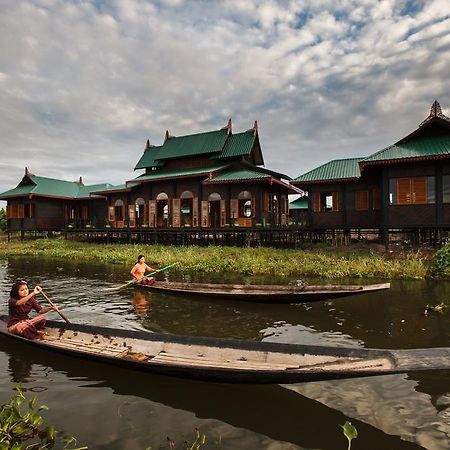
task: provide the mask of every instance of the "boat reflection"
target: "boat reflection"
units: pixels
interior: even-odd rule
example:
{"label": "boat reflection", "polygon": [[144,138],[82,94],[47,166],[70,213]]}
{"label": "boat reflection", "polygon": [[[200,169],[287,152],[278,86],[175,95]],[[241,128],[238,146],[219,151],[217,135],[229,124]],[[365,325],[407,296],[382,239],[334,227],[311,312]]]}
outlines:
{"label": "boat reflection", "polygon": [[[22,343],[0,339],[0,351],[7,355],[9,359],[8,377],[13,382],[27,383],[35,365],[39,365],[39,370],[43,368],[48,375],[54,372],[62,373],[70,379],[83,380],[82,386],[78,385],[76,390],[110,388],[114,395],[135,396],[177,409],[192,412],[199,419],[216,419],[238,428],[243,428],[278,441],[290,442],[304,448],[318,448],[326,450],[333,450],[346,441],[339,426],[349,419],[345,415],[320,403],[277,385],[249,385],[208,383],[192,380],[182,380],[174,378],[138,372],[133,372],[92,361],[83,361],[80,365],[80,359],[30,347]],[[358,430],[358,447],[367,450],[386,448],[393,448],[397,450],[420,449],[417,445],[404,441],[396,436],[389,435],[370,425],[356,420],[350,419]],[[102,405],[98,405],[100,415]],[[48,376],[50,384],[52,376]]]}

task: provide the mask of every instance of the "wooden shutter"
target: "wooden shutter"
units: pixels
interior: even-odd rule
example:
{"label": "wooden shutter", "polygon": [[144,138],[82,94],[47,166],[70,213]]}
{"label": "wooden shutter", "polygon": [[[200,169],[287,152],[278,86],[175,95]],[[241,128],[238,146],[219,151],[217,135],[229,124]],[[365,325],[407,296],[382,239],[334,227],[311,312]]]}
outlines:
{"label": "wooden shutter", "polygon": [[238,199],[231,199],[230,202],[230,215],[231,219],[237,219],[238,217],[238,205],[239,207]]}
{"label": "wooden shutter", "polygon": [[201,227],[209,227],[209,202],[207,201],[201,201]]}
{"label": "wooden shutter", "polygon": [[115,207],[113,206],[109,206],[108,209],[108,221],[110,222],[114,222],[115,220]]}
{"label": "wooden shutter", "polygon": [[226,201],[224,200],[220,200],[220,226],[223,227],[225,226],[226,222]]}
{"label": "wooden shutter", "polygon": [[254,218],[256,217],[256,199],[253,197],[252,196],[251,203],[252,213],[251,217]]}
{"label": "wooden shutter", "polygon": [[148,224],[150,228],[154,228],[156,225],[156,200],[149,200],[149,204],[148,209],[149,213]]}
{"label": "wooden shutter", "polygon": [[11,205],[7,205],[6,208],[6,217],[7,219],[11,219],[12,218],[11,215]]}
{"label": "wooden shutter", "polygon": [[172,199],[172,227],[176,228],[181,226],[181,200],[179,199]]}
{"label": "wooden shutter", "polygon": [[81,217],[83,220],[87,220],[88,218],[88,206],[82,206],[82,210],[81,213],[82,217]]}
{"label": "wooden shutter", "polygon": [[23,204],[19,204],[18,206],[17,204],[17,218],[22,219],[24,218],[24,206]]}
{"label": "wooden shutter", "polygon": [[368,211],[369,207],[368,203],[369,199],[369,194],[367,190],[357,190],[359,191],[355,191],[355,210],[358,211]]}
{"label": "wooden shutter", "polygon": [[428,191],[427,186],[428,182],[427,177],[421,177],[419,178],[412,178],[412,203],[426,204],[428,199]]}
{"label": "wooden shutter", "polygon": [[411,179],[409,178],[401,178],[397,179],[397,203],[400,204],[410,204],[411,202]]}
{"label": "wooden shutter", "polygon": [[266,213],[270,212],[270,196],[268,192],[264,192],[263,195],[263,212]]}
{"label": "wooden shutter", "polygon": [[313,212],[319,212],[321,211],[320,198],[320,193],[314,193],[313,198]]}
{"label": "wooden shutter", "polygon": [[373,188],[372,193],[372,208],[373,210],[377,210],[381,209],[381,192],[380,188]]}
{"label": "wooden shutter", "polygon": [[198,197],[194,197],[193,200],[192,219],[193,217],[193,227],[198,227],[199,223],[199,215],[198,201]]}
{"label": "wooden shutter", "polygon": [[338,192],[332,192],[332,211],[339,211],[339,197]]}
{"label": "wooden shutter", "polygon": [[132,205],[128,205],[128,215],[129,227],[135,227],[136,220],[135,219],[136,215],[135,206],[133,203]]}

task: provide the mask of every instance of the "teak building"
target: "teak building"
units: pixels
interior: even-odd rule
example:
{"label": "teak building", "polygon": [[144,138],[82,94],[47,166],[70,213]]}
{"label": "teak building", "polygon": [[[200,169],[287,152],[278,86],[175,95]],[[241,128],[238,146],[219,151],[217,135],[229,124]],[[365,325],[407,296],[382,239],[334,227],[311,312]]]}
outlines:
{"label": "teak building", "polygon": [[225,128],[203,133],[175,137],[166,132],[164,143],[160,146],[151,146],[148,141],[142,156],[136,165],[134,170],[143,169],[144,173],[120,186],[96,192],[107,197],[108,207],[108,223],[115,228],[130,227],[168,228],[191,227],[251,227],[257,225],[286,226],[288,216],[288,193],[299,193],[298,189],[288,184],[288,176],[263,168],[264,161],[258,135],[257,123],[248,131],[232,134],[231,119]]}
{"label": "teak building", "polygon": [[[0,199],[8,200],[8,222],[10,230],[31,229],[44,226],[57,230],[68,225],[78,227],[90,224],[98,228],[106,227],[115,229],[130,228],[170,228],[193,227],[209,228],[266,226],[279,227],[287,225],[288,217],[288,194],[303,192],[288,183],[290,177],[265,168],[258,133],[257,122],[251,129],[244,132],[233,134],[231,119],[225,128],[213,131],[176,137],[166,132],[163,145],[153,147],[148,141],[142,156],[135,166],[135,170],[144,170],[142,174],[120,185],[82,186],[82,184],[47,179],[26,174],[17,187],[0,195]],[[47,189],[40,188],[45,184]]]}
{"label": "teak building", "polygon": [[105,225],[104,217],[107,211],[104,198],[92,194],[93,191],[111,186],[107,184],[84,185],[81,176],[77,182],[72,182],[34,175],[25,168],[25,173],[22,179],[16,187],[0,194],[0,199],[8,201],[6,210],[8,222],[8,230],[13,231],[45,231],[60,230],[70,224],[77,227],[89,225],[95,227]]}
{"label": "teak building", "polygon": [[450,119],[443,114],[439,103],[435,101],[428,116],[415,131],[391,145],[367,157],[333,160],[294,179],[291,183],[308,191],[308,227],[314,230],[335,229],[378,229],[385,242],[389,230],[450,230]]}

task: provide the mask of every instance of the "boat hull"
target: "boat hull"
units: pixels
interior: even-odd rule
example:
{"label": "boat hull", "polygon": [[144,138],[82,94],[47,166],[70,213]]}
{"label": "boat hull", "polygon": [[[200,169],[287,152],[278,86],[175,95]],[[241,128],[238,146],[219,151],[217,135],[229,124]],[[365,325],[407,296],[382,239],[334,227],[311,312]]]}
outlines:
{"label": "boat hull", "polygon": [[149,289],[176,295],[186,295],[203,296],[215,298],[231,299],[250,302],[281,303],[289,304],[327,300],[373,292],[384,290],[390,288],[390,283],[385,283],[372,285],[344,286],[334,285],[312,286],[268,285],[251,285],[217,284],[185,283],[175,282],[158,282],[152,285],[135,285],[140,288]]}
{"label": "boat hull", "polygon": [[43,340],[30,340],[8,333],[4,319],[0,323],[0,334],[44,350],[66,354],[80,358],[93,360],[137,370],[172,376],[230,383],[271,383],[282,384],[370,376],[429,369],[450,369],[450,349],[387,350],[300,345],[183,336],[130,330],[124,330],[48,321],[45,331],[46,335]]}

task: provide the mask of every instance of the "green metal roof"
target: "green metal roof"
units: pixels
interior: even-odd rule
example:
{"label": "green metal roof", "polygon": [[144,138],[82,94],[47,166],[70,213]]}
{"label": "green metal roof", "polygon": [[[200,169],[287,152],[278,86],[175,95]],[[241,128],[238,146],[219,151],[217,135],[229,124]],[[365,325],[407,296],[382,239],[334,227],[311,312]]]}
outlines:
{"label": "green metal roof", "polygon": [[151,167],[155,167],[162,166],[162,162],[157,160],[159,154],[163,146],[153,146],[144,151],[144,152],[134,169],[135,170],[139,169],[143,169]]}
{"label": "green metal roof", "polygon": [[316,168],[298,177],[293,180],[294,183],[307,182],[328,181],[352,178],[360,178],[360,172],[358,162],[362,160],[362,158],[350,158],[348,159],[340,159],[331,161]]}
{"label": "green metal roof", "polygon": [[99,188],[109,186],[109,184],[104,184],[85,186],[77,182],[72,182],[33,175],[26,175],[24,177],[16,188],[7,191],[0,194],[1,199],[30,195],[35,195],[53,197],[68,198],[72,199],[81,198],[88,198],[91,191],[99,189]]}
{"label": "green metal roof", "polygon": [[253,130],[249,130],[241,133],[233,134],[229,135],[222,152],[218,155],[218,159],[232,158],[236,157],[249,155],[252,149],[253,144],[254,140],[254,134]]}
{"label": "green metal roof", "polygon": [[361,163],[398,159],[413,158],[419,158],[437,156],[446,156],[450,155],[450,136],[442,136],[438,137],[434,137],[415,139],[402,144],[392,145],[361,160]]}
{"label": "green metal roof", "polygon": [[130,184],[136,184],[141,182],[146,181],[158,180],[168,178],[170,179],[179,177],[201,175],[207,175],[211,172],[214,172],[228,167],[228,165],[221,165],[217,166],[196,168],[192,168],[174,171],[156,170],[150,173],[141,175],[133,180],[127,181],[127,185]]}
{"label": "green metal roof", "polygon": [[120,191],[127,191],[131,190],[124,184],[118,185],[113,185],[109,184],[104,188],[94,189],[90,192],[93,194],[99,194],[110,193]]}
{"label": "green metal roof", "polygon": [[238,170],[230,170],[216,175],[207,181],[209,182],[213,182],[236,181],[240,181],[249,180],[262,179],[273,178],[269,174],[258,171],[255,171],[247,169],[240,169]]}
{"label": "green metal roof", "polygon": [[165,141],[162,147],[158,152],[157,160],[162,160],[183,157],[217,153],[222,151],[228,135],[226,127],[224,129],[196,134],[177,137],[171,137]]}
{"label": "green metal roof", "polygon": [[291,210],[298,209],[308,209],[308,198],[306,197],[301,197],[289,203],[289,209],[293,209]]}

